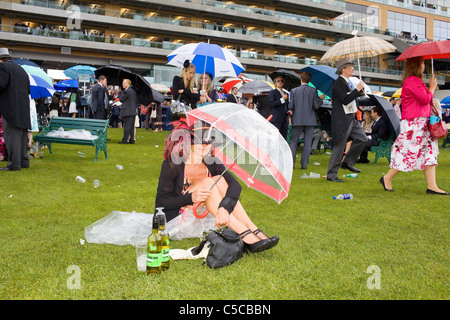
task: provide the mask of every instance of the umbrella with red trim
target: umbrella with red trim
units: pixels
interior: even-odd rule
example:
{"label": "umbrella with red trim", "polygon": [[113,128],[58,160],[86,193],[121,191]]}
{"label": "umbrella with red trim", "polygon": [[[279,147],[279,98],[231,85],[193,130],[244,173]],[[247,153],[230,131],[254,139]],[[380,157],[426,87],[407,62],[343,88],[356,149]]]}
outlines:
{"label": "umbrella with red trim", "polygon": [[223,90],[221,90],[225,93],[229,93],[233,87],[235,87],[239,89],[242,85],[248,82],[252,81],[252,79],[250,79],[244,76],[240,76],[238,77],[232,77],[225,80],[222,85]]}
{"label": "umbrella with red trim", "polygon": [[290,187],[293,169],[292,153],[286,141],[273,125],[258,113],[240,104],[228,103],[215,103],[187,112],[187,121],[190,126],[200,120],[209,124],[211,132],[205,133],[214,137],[215,155],[225,166],[248,186],[266,195],[279,203],[287,197]]}

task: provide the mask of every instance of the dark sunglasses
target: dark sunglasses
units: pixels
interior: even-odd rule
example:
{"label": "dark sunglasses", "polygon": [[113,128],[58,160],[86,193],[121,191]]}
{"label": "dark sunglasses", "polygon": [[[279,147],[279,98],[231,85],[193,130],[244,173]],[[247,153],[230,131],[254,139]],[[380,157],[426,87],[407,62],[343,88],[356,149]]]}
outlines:
{"label": "dark sunglasses", "polygon": [[276,81],[276,82],[280,82],[284,83],[284,80],[280,79],[282,80],[279,79],[277,80]]}

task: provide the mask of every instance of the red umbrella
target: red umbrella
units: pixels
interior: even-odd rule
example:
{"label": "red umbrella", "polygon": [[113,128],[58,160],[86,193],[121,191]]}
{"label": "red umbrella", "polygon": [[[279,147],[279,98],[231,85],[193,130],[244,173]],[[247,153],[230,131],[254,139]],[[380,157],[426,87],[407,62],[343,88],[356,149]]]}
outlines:
{"label": "red umbrella", "polygon": [[238,89],[244,84],[252,80],[242,75],[238,77],[234,77],[226,79],[222,85],[223,91],[225,93],[226,93],[230,92],[233,87],[237,87]]}
{"label": "red umbrella", "polygon": [[442,41],[436,41],[424,42],[410,47],[403,52],[395,61],[403,61],[409,58],[418,57],[422,57],[427,60],[428,59],[432,59],[432,71],[433,69],[433,59],[441,59],[450,58],[450,40],[446,40]]}

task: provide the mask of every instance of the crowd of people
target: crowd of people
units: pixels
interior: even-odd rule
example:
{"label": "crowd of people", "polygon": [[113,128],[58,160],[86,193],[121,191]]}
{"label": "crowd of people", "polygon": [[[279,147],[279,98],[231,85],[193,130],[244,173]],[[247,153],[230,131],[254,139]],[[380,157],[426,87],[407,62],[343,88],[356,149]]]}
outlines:
{"label": "crowd of people", "polygon": [[[328,118],[321,117],[319,111],[323,107],[325,95],[319,97],[316,90],[308,85],[311,79],[311,73],[301,72],[301,85],[288,91],[284,87],[286,79],[281,75],[273,79],[275,88],[264,93],[244,98],[239,97],[236,87],[231,89],[227,96],[226,102],[241,103],[254,110],[269,120],[289,142],[295,166],[299,140],[303,138],[303,147],[300,163],[302,169],[306,169],[309,161],[309,156],[320,142],[330,144],[331,153],[327,173],[327,180],[335,182],[343,182],[338,176],[338,170],[343,169],[358,173],[362,170],[353,166],[357,163],[369,163],[368,152],[382,140],[388,140],[391,136],[389,121],[379,106],[372,106],[369,110],[360,111],[358,99],[365,87],[362,81],[355,87],[349,79],[354,74],[353,62],[347,59],[342,59],[336,63],[336,72],[339,76],[333,85],[331,107],[326,113]],[[92,87],[90,107],[81,105],[79,93],[75,91],[64,95],[54,95],[50,100],[38,99],[34,102],[36,116],[29,112],[30,126],[21,124],[21,128],[26,127],[26,147],[30,147],[30,133],[36,130],[36,123],[41,127],[46,125],[50,116],[77,117],[85,117],[99,119],[110,118],[110,126],[124,128],[124,134],[120,144],[135,144],[135,127],[151,128],[157,132],[162,130],[162,107],[170,105],[170,98],[163,103],[154,102],[146,106],[137,104],[137,94],[130,80],[124,79],[121,90],[108,85],[106,77],[100,76],[97,83]],[[386,190],[392,190],[391,185],[392,178],[400,171],[420,169],[424,170],[429,192],[448,194],[436,186],[434,168],[437,163],[437,142],[426,135],[428,131],[420,127],[424,135],[420,141],[428,141],[421,147],[431,149],[408,158],[409,164],[408,169],[398,164],[405,160],[405,151],[414,148],[400,139],[404,136],[403,131],[394,144],[392,154],[391,171],[380,180]],[[219,101],[219,90],[213,88],[213,75],[206,73],[200,74],[197,81],[196,67],[186,59],[180,75],[173,77],[172,92],[172,99],[180,101],[194,109]],[[412,125],[405,126],[406,119],[428,117],[431,111],[423,107],[429,104],[428,98],[433,96],[436,83],[434,77],[430,82],[430,88],[423,92],[415,91],[413,97],[408,96],[409,81],[413,78],[417,87],[423,79],[423,71],[419,70],[418,62],[411,68],[411,58],[406,64],[403,91],[401,99],[390,99],[391,103],[402,122],[402,130],[408,129]],[[5,132],[11,121],[7,111],[2,111],[3,136],[9,136]],[[6,159],[9,152],[5,138],[5,143],[0,146],[0,157]],[[5,53],[2,61],[8,62],[2,66],[10,66],[8,49],[2,49]],[[17,163],[6,166],[14,170],[22,166]],[[434,159],[422,159],[424,154],[434,154]],[[5,89],[8,84],[4,84],[1,89],[3,95],[10,92]],[[422,108],[420,112],[411,111],[411,108]],[[29,163],[22,159],[24,168]],[[32,109],[28,100],[28,110]],[[426,122],[422,118],[420,125]]]}

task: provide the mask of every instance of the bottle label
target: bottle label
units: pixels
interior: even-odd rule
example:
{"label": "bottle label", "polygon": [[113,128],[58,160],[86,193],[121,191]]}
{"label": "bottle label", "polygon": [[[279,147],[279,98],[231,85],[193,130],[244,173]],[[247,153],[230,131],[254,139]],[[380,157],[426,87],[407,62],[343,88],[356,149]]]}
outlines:
{"label": "bottle label", "polygon": [[350,199],[351,198],[351,194],[343,194],[343,199]]}
{"label": "bottle label", "polygon": [[157,253],[147,253],[147,266],[150,267],[160,267],[161,265],[161,255]]}
{"label": "bottle label", "polygon": [[166,262],[169,261],[170,256],[169,253],[169,248],[163,248],[162,251],[162,262]]}

